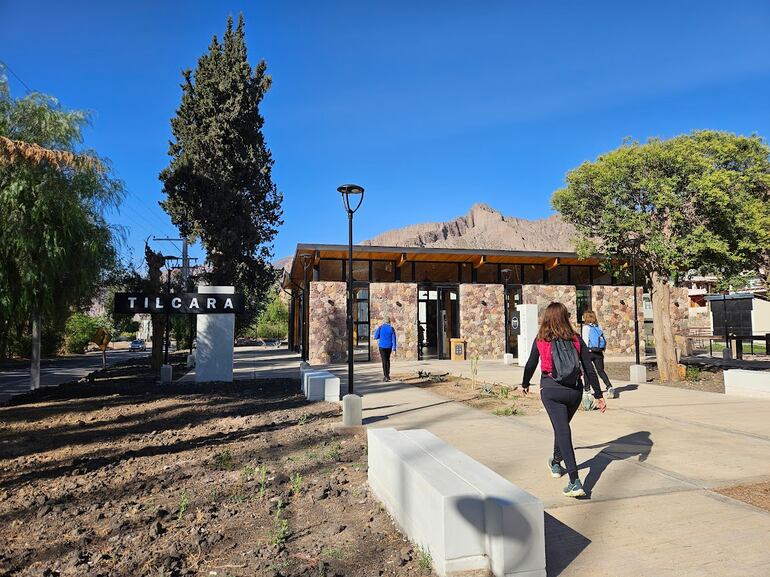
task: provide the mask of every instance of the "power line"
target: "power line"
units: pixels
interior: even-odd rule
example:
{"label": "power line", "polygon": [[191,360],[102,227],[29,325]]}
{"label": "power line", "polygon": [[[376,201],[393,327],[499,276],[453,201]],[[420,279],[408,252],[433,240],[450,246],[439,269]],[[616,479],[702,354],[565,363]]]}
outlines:
{"label": "power line", "polygon": [[25,88],[27,92],[28,93],[33,92],[31,88],[11,69],[5,61],[0,61],[0,63],[4,69],[10,72]]}

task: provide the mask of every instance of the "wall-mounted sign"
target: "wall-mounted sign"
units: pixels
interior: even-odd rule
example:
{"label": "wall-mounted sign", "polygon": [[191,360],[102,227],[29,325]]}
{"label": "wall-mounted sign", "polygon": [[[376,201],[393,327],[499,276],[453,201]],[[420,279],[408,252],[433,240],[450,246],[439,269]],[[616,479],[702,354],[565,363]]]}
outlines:
{"label": "wall-mounted sign", "polygon": [[511,333],[513,335],[520,335],[520,315],[519,311],[511,311],[511,317],[510,321]]}
{"label": "wall-mounted sign", "polygon": [[243,312],[243,296],[237,293],[229,294],[217,294],[183,293],[160,295],[152,295],[144,293],[116,293],[115,297],[114,312],[122,314],[150,313],[154,314],[167,313],[206,314],[218,314],[239,313]]}

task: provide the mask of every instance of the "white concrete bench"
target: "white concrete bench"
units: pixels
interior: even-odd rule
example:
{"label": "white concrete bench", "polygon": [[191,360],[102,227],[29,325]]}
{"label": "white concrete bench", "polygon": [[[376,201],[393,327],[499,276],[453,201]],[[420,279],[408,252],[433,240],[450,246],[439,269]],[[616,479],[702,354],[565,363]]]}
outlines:
{"label": "white concrete bench", "polygon": [[725,394],[730,395],[757,398],[770,399],[770,371],[761,371],[737,369],[724,370],[724,380]]}
{"label": "white concrete bench", "polygon": [[302,392],[309,401],[316,401],[339,402],[340,398],[340,379],[328,371],[315,369],[302,371]]}
{"label": "white concrete bench", "polygon": [[545,577],[545,548],[543,506],[541,501],[425,430],[399,431],[392,429],[370,429],[368,448],[370,486],[405,532],[416,544],[430,550],[436,572],[442,576],[461,571],[487,570],[499,577]]}

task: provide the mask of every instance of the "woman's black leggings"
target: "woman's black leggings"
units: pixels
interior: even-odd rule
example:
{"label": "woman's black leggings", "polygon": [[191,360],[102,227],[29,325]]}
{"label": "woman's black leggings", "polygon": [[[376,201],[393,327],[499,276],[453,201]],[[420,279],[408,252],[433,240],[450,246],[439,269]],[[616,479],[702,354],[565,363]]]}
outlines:
{"label": "woman's black leggings", "polygon": [[599,376],[606,386],[608,388],[612,386],[609,378],[605,370],[604,365],[604,354],[601,352],[589,352],[590,358]]}
{"label": "woman's black leggings", "polygon": [[543,404],[551,421],[554,432],[554,448],[553,459],[556,464],[563,460],[571,482],[578,478],[578,470],[571,436],[570,421],[579,407],[582,399],[582,391],[561,385],[554,381],[550,384],[546,385],[541,381],[540,393]]}

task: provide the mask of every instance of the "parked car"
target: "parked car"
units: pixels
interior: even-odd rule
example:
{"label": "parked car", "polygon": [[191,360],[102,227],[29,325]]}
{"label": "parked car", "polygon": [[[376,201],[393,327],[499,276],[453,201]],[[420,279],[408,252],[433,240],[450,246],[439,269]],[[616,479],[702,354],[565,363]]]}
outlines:
{"label": "parked car", "polygon": [[143,352],[147,350],[145,341],[142,339],[135,339],[130,343],[129,348],[129,352]]}

